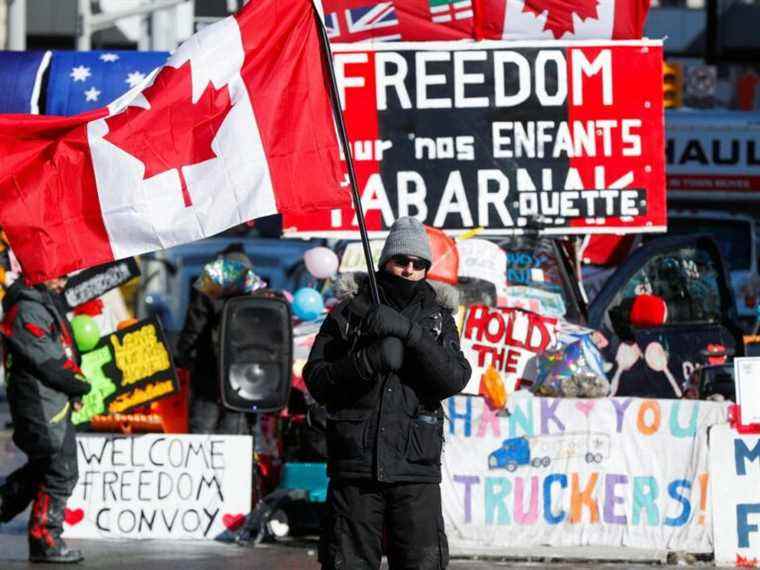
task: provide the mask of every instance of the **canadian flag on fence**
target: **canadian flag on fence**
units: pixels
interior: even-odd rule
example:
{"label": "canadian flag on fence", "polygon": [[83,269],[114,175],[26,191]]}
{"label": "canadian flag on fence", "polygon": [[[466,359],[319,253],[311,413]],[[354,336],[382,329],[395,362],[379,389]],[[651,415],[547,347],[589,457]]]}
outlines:
{"label": "canadian flag on fence", "polygon": [[636,39],[641,38],[650,0],[473,0],[475,11],[475,34],[478,39],[506,39],[510,40],[533,39]]}
{"label": "canadian flag on fence", "polygon": [[29,280],[36,282],[101,263],[200,239],[254,218],[284,211],[306,211],[348,206],[351,195],[339,183],[343,177],[316,18],[310,0],[261,0],[248,3],[239,13],[202,30],[178,48],[165,65],[106,108],[73,117],[14,115],[0,116],[0,220]]}

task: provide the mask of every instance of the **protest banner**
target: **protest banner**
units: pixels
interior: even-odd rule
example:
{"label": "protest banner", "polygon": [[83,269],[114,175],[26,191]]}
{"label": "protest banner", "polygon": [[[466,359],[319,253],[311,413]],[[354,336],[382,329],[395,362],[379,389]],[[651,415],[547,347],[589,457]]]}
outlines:
{"label": "protest banner", "polygon": [[96,298],[136,277],[140,276],[140,270],[134,258],[128,258],[123,260],[93,267],[74,274],[69,277],[62,297],[67,311]]}
{"label": "protest banner", "polygon": [[72,420],[75,425],[87,422],[95,415],[114,413],[123,413],[175,393],[180,389],[177,377],[160,323],[155,316],[103,337],[93,350],[83,355],[81,369],[92,385],[90,393],[83,397],[83,409],[72,414]]}
{"label": "protest banner", "polygon": [[713,526],[715,530],[715,564],[743,567],[757,567],[760,559],[760,435],[739,434],[727,424],[711,428],[710,437],[709,462],[712,484]]}
{"label": "protest banner", "polygon": [[213,539],[239,528],[250,511],[252,471],[252,440],[251,436],[146,434],[141,436],[93,435],[79,435],[77,439],[79,477],[64,514],[65,538]]}
{"label": "protest banner", "polygon": [[603,546],[712,552],[713,529],[710,508],[710,479],[716,472],[708,469],[707,427],[726,421],[728,404],[693,400],[659,400],[632,398],[577,399],[538,398],[521,391],[510,398],[508,415],[490,408],[484,399],[459,395],[444,402],[447,418],[442,469],[443,512],[451,551],[459,555],[491,554],[504,555],[508,549],[536,545],[559,546]]}
{"label": "protest banner", "polygon": [[[395,44],[335,47],[334,61],[369,231],[380,238],[398,217],[409,215],[456,235],[481,226],[484,234],[511,234],[533,229],[547,234],[661,232],[666,225],[662,82],[662,42],[645,40],[620,42],[462,43]],[[287,233],[298,235],[355,235],[357,221],[351,208],[304,215],[286,214],[283,225]]]}
{"label": "protest banner", "polygon": [[501,376],[506,386],[513,387],[520,381],[532,381],[535,377],[536,369],[528,370],[529,364],[535,360],[536,355],[545,351],[549,347],[555,345],[558,319],[540,315],[538,310],[524,310],[516,308],[490,307],[483,305],[471,305],[466,311],[461,332],[461,347],[472,368],[471,378],[462,393],[477,395],[480,391],[481,376],[492,366]]}

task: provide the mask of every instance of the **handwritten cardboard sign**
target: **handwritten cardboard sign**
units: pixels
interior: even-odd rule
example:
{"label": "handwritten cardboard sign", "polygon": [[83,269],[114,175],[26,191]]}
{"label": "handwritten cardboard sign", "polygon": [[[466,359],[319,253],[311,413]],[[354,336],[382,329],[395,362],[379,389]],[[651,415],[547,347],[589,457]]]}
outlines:
{"label": "handwritten cardboard sign", "polygon": [[557,319],[545,317],[515,308],[490,307],[483,305],[471,305],[467,311],[461,331],[461,347],[473,370],[470,380],[462,393],[469,394],[478,394],[482,375],[489,367],[493,367],[502,377],[507,385],[514,385],[517,380],[534,380],[535,373],[525,369],[537,354],[545,351],[548,346],[555,344]]}
{"label": "handwritten cardboard sign", "polygon": [[81,271],[69,277],[66,288],[62,296],[68,311],[88,301],[92,300],[140,275],[140,270],[134,258],[127,258],[115,262],[101,265]]}
{"label": "handwritten cardboard sign", "polygon": [[64,530],[66,538],[203,539],[218,538],[239,528],[250,511],[252,471],[252,438],[247,436],[145,434],[141,436],[79,435],[77,439],[79,478],[64,513]]}
{"label": "handwritten cardboard sign", "polygon": [[709,436],[709,466],[713,481],[711,487],[712,494],[715,553],[715,565],[733,565],[747,567],[757,567],[760,559],[760,435],[746,435],[737,433],[727,423],[711,428]]}
{"label": "handwritten cardboard sign", "polygon": [[92,385],[90,393],[83,398],[84,408],[71,416],[75,425],[87,422],[95,415],[113,413],[123,413],[156,400],[173,394],[179,390],[177,377],[160,323],[155,316],[103,337],[93,350],[83,355],[81,369]]}

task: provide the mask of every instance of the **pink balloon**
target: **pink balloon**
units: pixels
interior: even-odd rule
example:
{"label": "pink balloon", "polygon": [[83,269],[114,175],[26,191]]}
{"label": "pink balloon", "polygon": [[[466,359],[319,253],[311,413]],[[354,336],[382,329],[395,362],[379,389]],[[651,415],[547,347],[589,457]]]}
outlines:
{"label": "pink balloon", "polygon": [[293,295],[290,291],[286,290],[283,290],[282,292],[288,302],[292,304],[294,299]]}
{"label": "pink balloon", "polygon": [[319,246],[306,251],[304,255],[304,260],[307,270],[315,277],[319,279],[324,279],[333,276],[337,271],[339,262],[337,256],[333,251],[326,247]]}

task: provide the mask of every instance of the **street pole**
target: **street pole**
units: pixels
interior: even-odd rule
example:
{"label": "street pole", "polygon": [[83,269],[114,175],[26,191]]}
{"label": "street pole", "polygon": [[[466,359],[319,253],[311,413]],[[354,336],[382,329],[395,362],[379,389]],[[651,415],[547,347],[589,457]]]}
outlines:
{"label": "street pole", "polygon": [[10,0],[8,4],[7,20],[8,40],[8,50],[23,51],[26,49],[26,0]]}
{"label": "street pole", "polygon": [[369,285],[372,300],[375,305],[380,305],[380,298],[374,270],[374,265],[370,248],[354,165],[351,146],[348,137],[341,107],[337,83],[333,65],[332,55],[328,37],[321,17],[316,6],[312,3],[319,31],[323,49],[323,54],[326,60],[325,65],[329,72],[331,100],[340,142],[345,156],[350,183],[353,201],[359,227],[361,240],[368,271]]}
{"label": "street pole", "polygon": [[159,11],[175,8],[181,4],[185,4],[189,0],[154,0],[148,4],[113,12],[93,14],[91,9],[90,0],[78,0],[78,27],[77,50],[84,51],[92,49],[92,34],[111,27],[120,19],[132,16],[140,16],[143,31],[139,47],[142,51],[150,48],[150,40],[146,36],[145,31],[149,29],[147,18]]}

